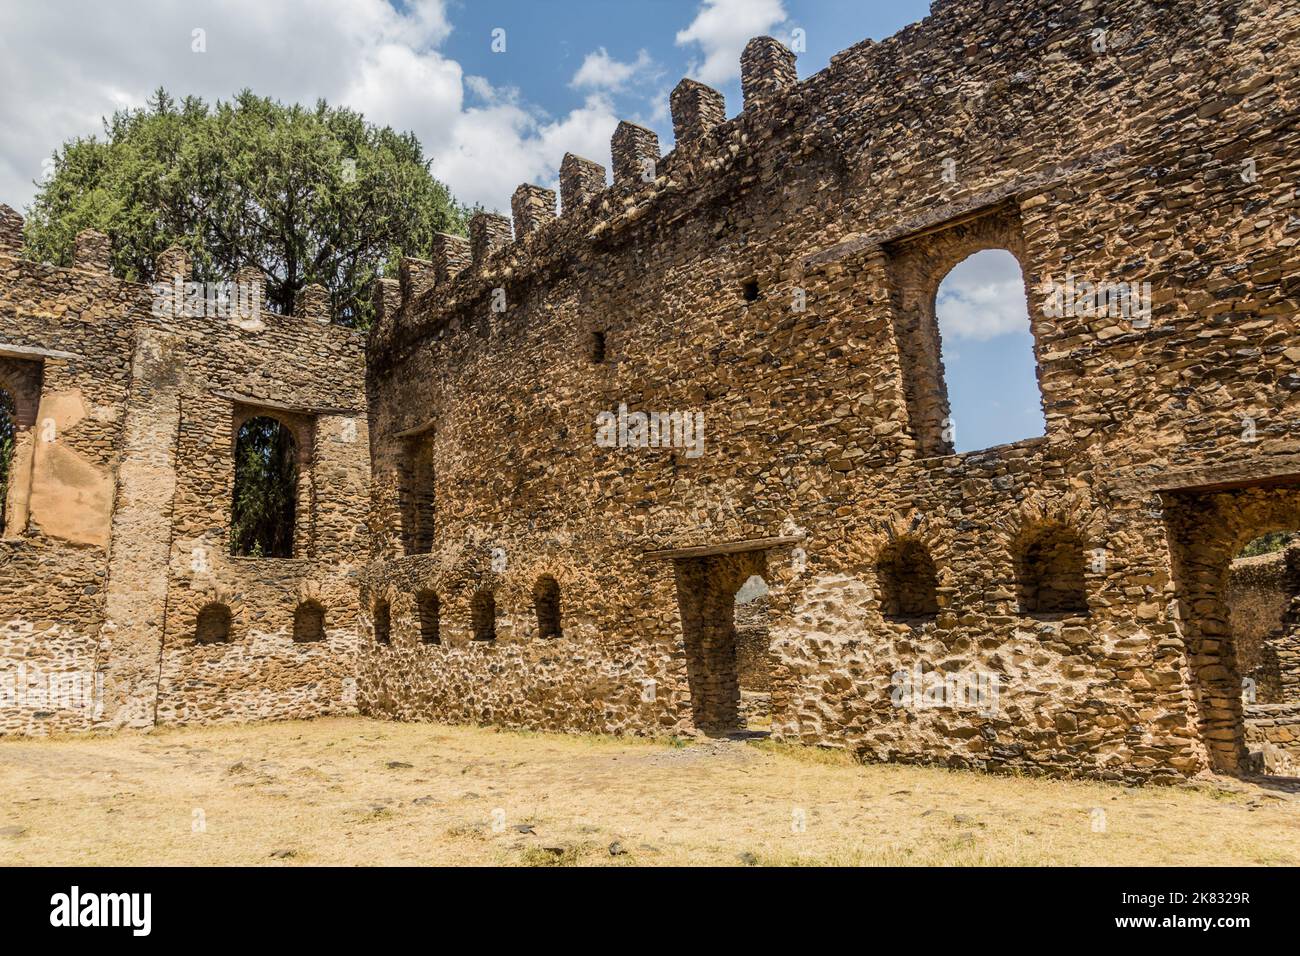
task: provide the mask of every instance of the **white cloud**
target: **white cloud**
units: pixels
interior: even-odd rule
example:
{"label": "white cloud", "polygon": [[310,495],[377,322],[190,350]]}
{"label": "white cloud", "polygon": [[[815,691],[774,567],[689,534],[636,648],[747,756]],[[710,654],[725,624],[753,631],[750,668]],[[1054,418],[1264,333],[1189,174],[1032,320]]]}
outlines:
{"label": "white cloud", "polygon": [[1018,262],[1007,250],[985,250],[968,257],[950,271],[941,284],[936,301],[936,313],[942,336],[946,339],[988,340],[1008,333],[1024,333],[1029,331],[1028,310],[1024,283]]}
{"label": "white cloud", "polygon": [[572,79],[570,85],[579,89],[587,89],[617,91],[624,89],[633,78],[647,73],[653,67],[653,60],[645,49],[639,51],[635,60],[631,62],[620,61],[610,56],[603,46],[587,55]]}
{"label": "white cloud", "polygon": [[[288,102],[313,103],[319,98],[360,110],[370,121],[414,131],[434,161],[433,171],[462,200],[504,210],[515,187],[525,181],[552,182],[566,149],[608,164],[608,142],[617,122],[605,89],[592,85],[583,105],[557,118],[520,102],[517,90],[495,87],[483,77],[466,76],[461,65],[436,49],[452,30],[443,0],[411,0],[399,11],[386,0],[202,0],[180,5],[167,0],[135,0],[129,17],[117,5],[95,0],[70,0],[56,4],[0,4],[0,87],[5,90],[0,116],[0,201],[19,208],[31,201],[43,159],[70,137],[102,134],[101,118],[121,108],[142,106],[160,84],[176,95],[196,94],[208,101],[227,99],[243,87]],[[206,31],[206,53],[191,51],[193,30]]]}
{"label": "white cloud", "polygon": [[739,76],[739,59],[745,45],[753,37],[770,34],[774,27],[786,21],[787,17],[781,0],[703,0],[703,4],[692,23],[675,35],[678,46],[699,45],[703,59],[692,64],[691,75],[703,83],[718,86]]}

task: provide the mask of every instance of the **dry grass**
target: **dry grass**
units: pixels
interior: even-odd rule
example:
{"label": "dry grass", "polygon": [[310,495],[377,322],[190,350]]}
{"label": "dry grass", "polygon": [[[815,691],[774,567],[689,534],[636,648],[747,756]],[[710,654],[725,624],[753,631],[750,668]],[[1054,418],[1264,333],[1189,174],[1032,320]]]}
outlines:
{"label": "dry grass", "polygon": [[[894,766],[859,766],[837,753],[771,744],[660,742],[504,732],[480,728],[333,719],[308,722],[177,729],[112,737],[0,742],[0,864],[648,864],[1300,864],[1300,805],[1293,797],[1240,786],[1237,790],[1121,787]],[[1091,811],[1105,810],[1106,832],[1093,832]],[[205,832],[195,832],[196,811],[201,811]],[[807,825],[794,833],[797,809]]]}

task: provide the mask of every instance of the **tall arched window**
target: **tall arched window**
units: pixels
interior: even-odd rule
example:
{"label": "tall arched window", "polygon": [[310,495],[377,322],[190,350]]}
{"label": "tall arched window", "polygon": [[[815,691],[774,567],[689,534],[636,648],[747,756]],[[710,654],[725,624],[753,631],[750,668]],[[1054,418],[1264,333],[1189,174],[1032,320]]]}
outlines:
{"label": "tall arched window", "polygon": [[200,610],[196,618],[195,641],[199,644],[227,643],[230,639],[231,623],[231,612],[226,605],[214,602],[206,605]]}
{"label": "tall arched window", "polygon": [[471,603],[471,621],[474,640],[488,642],[494,641],[496,637],[496,611],[495,598],[492,591],[485,589],[477,592],[473,597]]}
{"label": "tall arched window", "polygon": [[0,534],[7,526],[7,501],[8,497],[10,468],[13,458],[18,429],[16,418],[16,407],[13,397],[7,390],[0,388]]}
{"label": "tall arched window", "polygon": [[297,499],[297,445],[290,428],[270,416],[258,416],[245,421],[239,429],[235,447],[235,474],[231,524],[231,554],[239,556],[287,558],[293,556],[295,514]]}
{"label": "tall arched window", "polygon": [[957,452],[981,449],[1046,434],[1025,282],[1018,259],[1006,249],[987,249],[966,257],[945,276],[936,293],[935,312],[940,333],[942,360],[949,410],[945,436]]}
{"label": "tall arched window", "polygon": [[534,601],[538,624],[538,632],[540,639],[553,638],[562,636],[559,586],[555,578],[549,575],[544,575],[537,580],[534,589]]}

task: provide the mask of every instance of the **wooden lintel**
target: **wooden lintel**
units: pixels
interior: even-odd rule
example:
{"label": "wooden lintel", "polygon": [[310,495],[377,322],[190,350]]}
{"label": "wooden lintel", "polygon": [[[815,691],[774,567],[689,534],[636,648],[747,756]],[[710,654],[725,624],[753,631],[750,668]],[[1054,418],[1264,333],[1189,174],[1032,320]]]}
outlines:
{"label": "wooden lintel", "polygon": [[394,433],[394,437],[399,438],[409,438],[424,434],[432,430],[436,423],[436,419],[431,419],[423,423]]}
{"label": "wooden lintel", "polygon": [[358,409],[338,407],[297,405],[264,398],[217,390],[213,390],[212,394],[217,397],[234,403],[277,410],[304,415],[323,415],[354,416],[359,414]]}
{"label": "wooden lintel", "polygon": [[1198,493],[1224,491],[1253,486],[1267,486],[1292,483],[1300,484],[1300,453],[1288,453],[1160,471],[1148,476],[1113,478],[1108,482],[1111,492],[1124,496],[1166,493]]}
{"label": "wooden lintel", "polygon": [[680,548],[647,551],[641,556],[645,559],[661,560],[722,555],[789,546],[796,544],[804,540],[802,536],[781,536],[743,540],[711,545],[704,545]]}
{"label": "wooden lintel", "polygon": [[75,353],[38,347],[17,345],[6,343],[0,343],[0,357],[27,359],[38,358],[48,359],[71,360],[82,359],[81,355]]}

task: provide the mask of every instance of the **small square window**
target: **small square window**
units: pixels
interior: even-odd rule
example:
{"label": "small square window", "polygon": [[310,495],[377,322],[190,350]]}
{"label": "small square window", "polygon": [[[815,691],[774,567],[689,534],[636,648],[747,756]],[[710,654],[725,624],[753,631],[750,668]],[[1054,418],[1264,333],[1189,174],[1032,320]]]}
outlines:
{"label": "small square window", "polygon": [[757,279],[752,279],[744,282],[742,286],[742,291],[743,297],[746,302],[752,302],[758,300],[759,296],[759,285]]}

